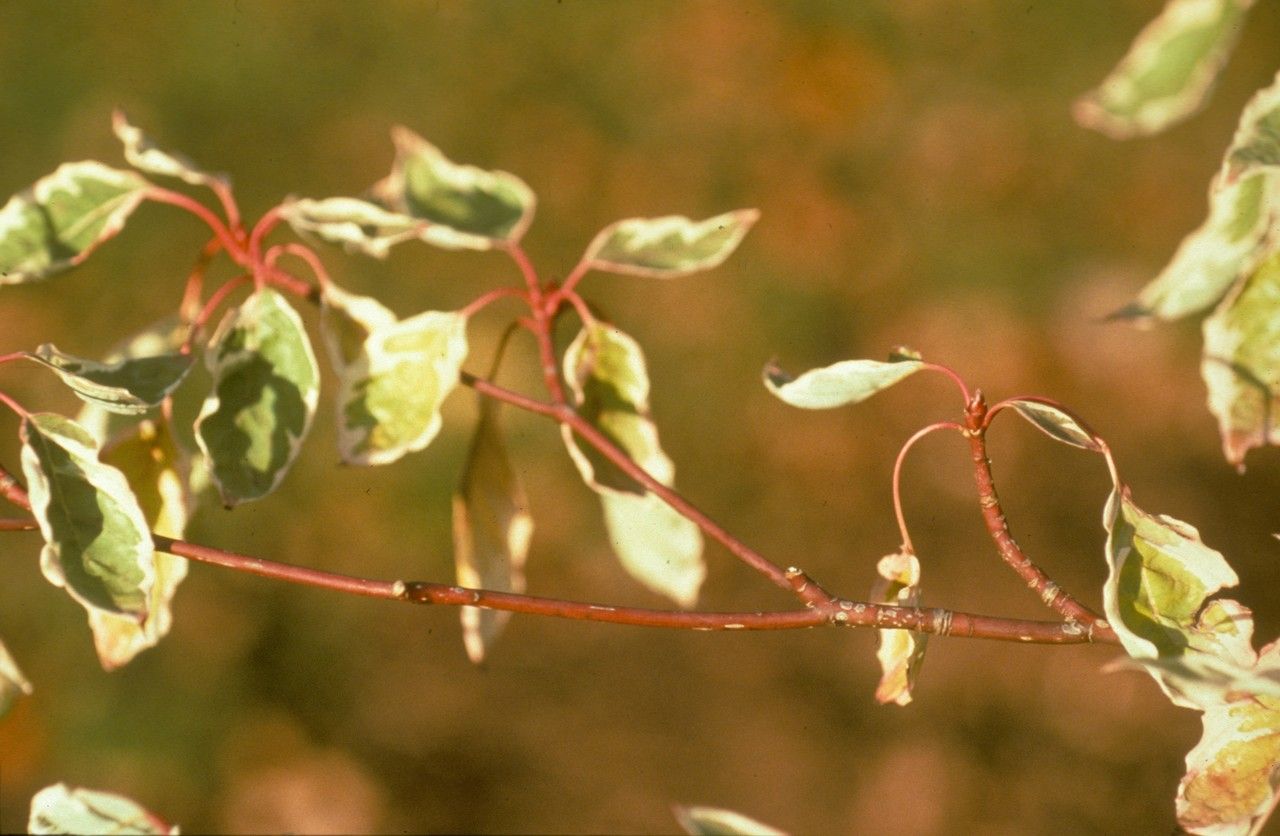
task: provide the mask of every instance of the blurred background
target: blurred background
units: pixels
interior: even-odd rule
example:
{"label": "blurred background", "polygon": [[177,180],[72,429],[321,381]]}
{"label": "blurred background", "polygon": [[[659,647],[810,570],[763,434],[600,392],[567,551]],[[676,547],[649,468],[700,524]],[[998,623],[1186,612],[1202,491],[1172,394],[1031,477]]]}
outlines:
{"label": "blurred background", "polygon": [[[1245,100],[1277,71],[1280,5],[1260,3],[1207,111],[1160,137],[1120,144],[1076,127],[1069,104],[1108,72],[1161,2],[708,2],[60,3],[8,0],[0,11],[0,194],[17,192],[67,159],[122,160],[108,122],[117,105],[164,144],[234,178],[243,210],[254,217],[285,196],[356,194],[390,169],[390,126],[410,125],[457,160],[519,173],[541,201],[526,246],[548,280],[565,274],[598,228],[623,217],[760,207],[763,218],[728,264],[712,272],[671,282],[592,274],[582,292],[647,348],[656,418],[686,496],[754,547],[852,597],[869,589],[877,559],[897,548],[889,479],[897,446],[922,424],[958,415],[956,392],[942,379],[916,378],[857,408],[808,414],[782,406],[758,382],[771,356],[793,371],[910,344],[996,397],[1041,393],[1076,407],[1110,442],[1141,506],[1189,521],[1237,567],[1262,640],[1279,631],[1280,453],[1254,451],[1242,476],[1225,465],[1198,373],[1199,329],[1195,321],[1148,331],[1098,322],[1150,280],[1206,212],[1206,190]],[[671,832],[673,803],[725,805],[783,828],[812,833],[1169,833],[1175,787],[1201,726],[1139,674],[1099,672],[1117,650],[934,640],[910,707],[877,707],[873,633],[827,630],[758,635],[667,632],[516,617],[483,668],[466,662],[456,612],[400,606],[268,582],[196,564],[176,597],[173,634],[122,670],[99,669],[81,608],[39,576],[35,534],[6,534],[0,544],[0,634],[37,689],[0,724],[0,832],[24,829],[31,794],[56,781],[126,793],[190,832]],[[379,578],[452,579],[448,505],[475,415],[474,394],[461,389],[448,403],[444,434],[426,450],[385,469],[340,468],[327,399],[299,461],[277,494],[234,511],[202,510],[189,539],[285,561]],[[72,274],[0,292],[0,354],[49,342],[88,357],[174,309],[205,229],[170,207],[144,206],[127,229]],[[1104,573],[1100,512],[1110,484],[1101,462],[1009,419],[992,434],[994,469],[1016,538],[1061,583],[1097,607]],[[1042,607],[1000,562],[982,527],[962,440],[940,434],[917,447],[905,470],[906,513],[923,562],[926,603],[1007,616],[1045,617]],[[617,568],[593,497],[582,485],[550,424],[508,410],[505,421],[538,524],[528,573],[531,592],[623,604],[665,606]],[[519,276],[503,257],[401,245],[385,263],[320,250],[339,284],[381,298],[401,315],[455,307]],[[783,608],[792,601],[713,546],[704,609]],[[0,385],[30,408],[72,412],[78,403],[47,374],[10,364]],[[480,371],[510,308],[498,306],[474,323],[472,371]],[[500,382],[536,393],[532,341],[518,341]],[[0,462],[17,468],[16,421],[0,413]]]}

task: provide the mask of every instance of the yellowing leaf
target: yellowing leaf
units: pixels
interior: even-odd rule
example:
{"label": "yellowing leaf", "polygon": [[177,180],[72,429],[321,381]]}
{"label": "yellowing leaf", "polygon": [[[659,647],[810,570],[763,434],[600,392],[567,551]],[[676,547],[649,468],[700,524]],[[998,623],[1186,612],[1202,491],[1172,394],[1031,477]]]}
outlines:
{"label": "yellowing leaf", "polygon": [[[127,435],[102,452],[102,460],[118,468],[128,479],[151,528],[155,533],[178,539],[183,537],[192,504],[181,454],[165,423],[142,421]],[[100,662],[105,669],[113,670],[129,662],[141,651],[154,646],[168,633],[172,623],[171,601],[188,570],[186,559],[158,551],[155,555],[155,581],[151,590],[146,620],[142,622],[100,610],[89,610],[89,620]]]}
{"label": "yellowing leaf", "polygon": [[1077,101],[1074,112],[1079,123],[1119,139],[1155,133],[1193,114],[1203,105],[1242,28],[1243,16],[1254,0],[1169,0],[1161,13],[1137,37],[1126,56],[1099,87]]}
{"label": "yellowing leaf", "polygon": [[112,123],[113,131],[124,147],[125,158],[129,164],[147,173],[178,178],[189,184],[208,186],[215,184],[227,184],[226,176],[204,171],[184,155],[162,149],[139,128],[130,123],[123,111],[117,109],[113,114]]}
{"label": "yellowing leaf", "polygon": [[1204,323],[1204,354],[1201,369],[1208,391],[1209,409],[1218,419],[1226,460],[1242,469],[1246,453],[1252,448],[1280,444],[1280,250],[1232,293]]}
{"label": "yellowing leaf", "polygon": [[95,608],[123,614],[141,622],[147,616],[150,593],[155,580],[154,548],[146,519],[123,473],[99,461],[97,444],[87,431],[68,419],[48,412],[26,416],[21,426],[23,472],[27,480],[32,510],[46,543],[41,555],[41,569],[50,583],[63,588],[91,612]]}
{"label": "yellowing leaf", "polygon": [[31,684],[22,673],[13,659],[3,641],[0,641],[0,719],[7,713],[20,695],[30,695],[34,689]]}
{"label": "yellowing leaf", "polygon": [[294,460],[314,416],[319,390],[319,369],[299,315],[277,291],[267,288],[257,291],[224,318],[212,338],[204,359],[215,381],[195,424],[197,442],[208,461],[210,472],[226,506],[263,497],[276,488]]}
{"label": "yellowing leaf", "polygon": [[[463,586],[523,594],[525,588],[524,567],[533,530],[533,524],[525,491],[509,459],[499,426],[499,403],[482,397],[479,419],[459,487],[453,498],[453,534],[458,583]],[[509,619],[511,613],[463,606],[461,613],[465,647],[469,657],[475,664],[480,662]]]}
{"label": "yellowing leaf", "polygon": [[119,232],[128,217],[142,200],[148,182],[133,172],[114,170],[92,160],[65,164],[29,188],[11,198],[0,211],[0,285],[22,283],[41,279],[78,265],[98,246]]}
{"label": "yellowing leaf", "polygon": [[737,812],[721,808],[702,806],[675,806],[674,812],[681,827],[691,836],[786,836],[785,832],[760,822]]}
{"label": "yellowing leaf", "polygon": [[[879,630],[879,642],[877,654],[883,673],[875,695],[878,702],[883,704],[892,702],[904,706],[912,702],[911,692],[925,652],[927,635],[905,630]],[[901,551],[882,558],[877,565],[878,580],[871,591],[869,600],[878,603],[910,607],[918,606],[920,601],[920,565],[916,555]]]}
{"label": "yellowing leaf", "polygon": [[[613,546],[625,569],[641,583],[687,607],[693,605],[705,573],[701,534],[696,525],[674,511],[592,447],[577,439],[568,427],[562,428],[566,446],[586,483],[601,496],[607,529]],[[585,327],[564,353],[564,376],[573,394],[576,410],[653,478],[667,486],[674,482],[674,465],[660,447],[657,430],[649,415],[649,381],[641,348],[632,338],[611,325],[597,323]]]}
{"label": "yellowing leaf", "polygon": [[28,828],[30,834],[178,834],[178,829],[171,826],[132,800],[118,794],[80,788],[73,788],[61,783],[41,789],[32,799]]}
{"label": "yellowing leaf", "polygon": [[52,370],[84,401],[95,404],[110,412],[129,415],[141,414],[156,406],[182,383],[191,367],[194,359],[189,355],[174,353],[151,356],[123,358],[107,364],[72,356],[61,351],[51,344],[38,346],[36,352],[27,354],[28,358]]}
{"label": "yellowing leaf", "polygon": [[913,374],[925,365],[914,353],[904,349],[894,355],[895,359],[888,362],[868,360],[850,360],[811,370],[793,378],[773,362],[765,368],[763,375],[765,386],[778,398],[793,406],[808,409],[826,409],[859,402]]}
{"label": "yellowing leaf", "polygon": [[697,222],[683,216],[667,216],[655,218],[636,218],[616,222],[598,233],[586,250],[582,260],[593,268],[610,272],[658,278],[675,278],[718,267],[736,249],[760,214],[756,209],[742,209]]}

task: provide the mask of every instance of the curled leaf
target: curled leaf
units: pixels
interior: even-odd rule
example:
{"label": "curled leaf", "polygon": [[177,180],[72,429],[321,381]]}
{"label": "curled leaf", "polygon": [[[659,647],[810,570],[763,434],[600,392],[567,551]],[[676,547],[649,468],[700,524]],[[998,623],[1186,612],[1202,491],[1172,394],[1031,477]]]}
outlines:
{"label": "curled leaf", "polygon": [[[926,649],[927,635],[897,629],[891,630],[879,630],[877,657],[882,669],[882,677],[876,691],[876,699],[880,704],[893,703],[905,706],[912,701],[911,692]],[[910,607],[918,606],[920,601],[920,565],[916,555],[901,551],[882,558],[877,565],[878,580],[871,591],[869,600],[879,603]]]}
{"label": "curled leaf", "polygon": [[1242,114],[1239,126],[1226,157],[1225,166],[1228,177],[1233,181],[1250,175],[1259,170],[1274,172],[1280,167],[1280,72],[1270,87],[1263,89],[1250,100]]}
{"label": "curled leaf", "polygon": [[216,184],[226,185],[227,176],[204,171],[184,155],[162,149],[139,128],[130,123],[123,111],[117,109],[113,112],[112,123],[113,131],[123,145],[126,161],[131,165],[147,173],[178,178],[192,185],[210,186]]}
{"label": "curled leaf", "polygon": [[38,346],[36,352],[27,354],[28,358],[52,370],[85,402],[98,405],[109,412],[128,415],[141,414],[158,405],[183,382],[193,363],[193,356],[177,353],[125,358],[106,363],[79,358],[61,351],[51,344]]}
{"label": "curled leaf", "polygon": [[759,217],[758,209],[741,209],[697,222],[683,216],[626,219],[610,225],[595,236],[582,259],[593,268],[609,272],[659,278],[674,278],[714,268],[722,264],[737,247]]}
{"label": "curled leaf", "polygon": [[[171,316],[154,323],[121,341],[108,352],[100,362],[106,366],[112,366],[127,360],[177,354],[185,342],[189,328],[179,321],[177,317]],[[133,423],[130,417],[109,409],[95,401],[86,400],[74,420],[89,431],[101,447],[110,438]]]}
{"label": "curled leaf", "polygon": [[785,832],[734,811],[715,807],[691,805],[692,806],[676,806],[673,811],[681,827],[691,836],[786,836]]}
{"label": "curled leaf", "polygon": [[1096,434],[1076,416],[1072,415],[1057,405],[1037,398],[1021,398],[1007,402],[1012,408],[1036,427],[1052,438],[1069,445],[1096,452],[1102,449]]}
{"label": "curled leaf", "polygon": [[280,209],[281,216],[299,234],[305,237],[312,235],[330,243],[341,245],[348,251],[385,259],[392,245],[417,238],[423,223],[401,213],[393,212],[367,200],[347,197],[334,197],[323,199],[297,199],[286,202]]}
{"label": "curled leaf", "polygon": [[149,182],[133,172],[114,170],[93,160],[63,164],[57,170],[11,198],[0,211],[0,285],[25,283],[42,279],[78,265],[101,244],[118,233],[129,216],[142,200]]}
{"label": "curled leaf", "polygon": [[789,405],[807,409],[826,409],[860,402],[906,378],[924,366],[918,355],[908,349],[897,349],[892,361],[854,360],[842,361],[829,366],[811,370],[796,377],[790,376],[775,363],[767,365],[763,373],[764,382],[769,391]]}
{"label": "curled leaf", "polygon": [[126,834],[177,834],[178,830],[127,797],[113,793],[73,787],[60,783],[41,789],[32,799],[28,828],[30,834],[67,834],[71,833]]}

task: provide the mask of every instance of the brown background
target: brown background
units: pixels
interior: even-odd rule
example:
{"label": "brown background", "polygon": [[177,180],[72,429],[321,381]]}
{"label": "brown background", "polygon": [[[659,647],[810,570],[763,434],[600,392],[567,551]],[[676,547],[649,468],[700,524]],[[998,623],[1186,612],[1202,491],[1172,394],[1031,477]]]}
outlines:
{"label": "brown background", "polygon": [[[519,173],[541,198],[527,247],[548,278],[563,275],[598,228],[621,217],[760,207],[763,219],[728,265],[673,283],[593,274],[583,291],[647,348],[655,415],[687,496],[779,564],[798,563],[831,588],[856,597],[870,585],[876,559],[896,547],[888,480],[896,447],[919,425],[956,415],[956,396],[943,380],[914,380],[855,409],[802,414],[769,397],[758,370],[773,355],[795,370],[911,344],[993,394],[1042,393],[1075,406],[1111,441],[1140,505],[1190,521],[1236,565],[1265,639],[1280,629],[1276,571],[1280,455],[1255,452],[1243,477],[1224,465],[1198,373],[1199,328],[1192,322],[1146,332],[1097,322],[1149,280],[1205,213],[1205,190],[1245,100],[1276,72],[1280,8],[1261,3],[1208,111],[1163,136],[1121,145],[1078,128],[1068,116],[1072,99],[1104,76],[1159,2],[970,2],[310,3],[190,2],[55,4],[11,0],[0,7],[0,194],[12,194],[68,159],[120,160],[108,119],[117,104],[167,145],[234,176],[244,211],[255,216],[285,195],[355,194],[388,170],[390,125],[410,125],[457,159]],[[55,781],[125,792],[191,831],[672,831],[671,803],[723,804],[796,832],[935,833],[1168,833],[1182,756],[1199,735],[1195,714],[1171,707],[1144,676],[1098,672],[1117,652],[936,640],[911,707],[876,707],[873,634],[830,630],[766,635],[676,633],[516,618],[484,669],[466,663],[454,610],[429,611],[290,587],[196,565],[176,598],[174,634],[119,673],[98,669],[81,609],[39,577],[37,536],[6,534],[0,544],[0,633],[38,689],[0,724],[0,831],[22,829],[32,792]],[[278,494],[232,512],[203,511],[191,538],[300,564],[377,577],[451,578],[447,504],[475,412],[470,392],[449,401],[444,434],[426,451],[381,470],[338,467],[328,400],[299,462]],[[50,282],[0,291],[0,354],[50,341],[89,357],[173,308],[204,231],[181,212],[150,206],[83,268]],[[993,434],[993,461],[1016,536],[1058,580],[1096,605],[1104,573],[1100,511],[1109,484],[1102,463],[1009,420]],[[940,436],[919,446],[906,470],[907,509],[932,604],[1028,618],[1043,610],[998,560],[982,529],[961,442]],[[658,606],[611,558],[594,498],[582,487],[550,425],[511,413],[506,420],[538,521],[529,579],[534,593]],[[517,276],[503,258],[401,246],[385,264],[321,251],[340,284],[381,297],[401,314],[454,307]],[[787,607],[789,600],[714,547],[702,604],[710,609]],[[5,366],[0,385],[32,409],[75,410],[75,400],[35,367]],[[496,310],[473,326],[473,369],[483,369],[501,318]],[[530,344],[502,381],[536,392]],[[0,462],[17,467],[16,421],[0,414]]]}

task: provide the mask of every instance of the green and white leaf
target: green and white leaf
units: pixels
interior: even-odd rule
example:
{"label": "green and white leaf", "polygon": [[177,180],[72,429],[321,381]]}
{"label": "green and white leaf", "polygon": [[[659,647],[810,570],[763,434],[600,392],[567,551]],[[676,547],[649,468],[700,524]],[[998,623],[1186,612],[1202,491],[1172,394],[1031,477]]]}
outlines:
{"label": "green and white leaf", "polygon": [[[912,701],[912,690],[922,662],[928,637],[908,630],[878,630],[879,642],[876,656],[882,668],[882,676],[875,695],[879,704],[893,703],[905,706]],[[916,556],[904,550],[884,557],[877,564],[878,578],[870,593],[870,602],[915,608],[920,602],[920,564]]]}
{"label": "green and white leaf", "polygon": [[485,250],[519,241],[531,223],[536,205],[535,195],[525,182],[513,174],[501,171],[491,171],[452,162],[435,146],[407,128],[399,126],[391,131],[397,154],[390,174],[370,190],[375,200],[386,209],[427,223],[418,233],[422,241],[445,248]]}
{"label": "green and white leaf", "polygon": [[130,123],[123,111],[117,109],[113,112],[112,123],[113,131],[124,147],[125,160],[132,166],[147,173],[178,178],[191,185],[204,186],[227,185],[227,176],[205,171],[184,155],[161,148],[139,128]]}
{"label": "green and white leaf", "polygon": [[21,671],[2,640],[0,640],[0,719],[6,714],[21,695],[30,695],[33,691],[33,687]]}
{"label": "green and white leaf", "polygon": [[1187,771],[1179,785],[1176,803],[1178,822],[1188,833],[1259,835],[1276,806],[1280,782],[1280,698],[1273,696],[1254,696],[1207,708],[1203,716],[1202,738],[1186,757]]}
{"label": "green and white leaf", "polygon": [[895,384],[922,368],[925,363],[902,352],[896,352],[894,356],[903,358],[884,362],[869,360],[850,360],[811,370],[793,378],[774,363],[767,365],[763,373],[764,382],[769,391],[789,405],[807,409],[827,409],[860,402],[874,394]]}
{"label": "green and white leaf", "polygon": [[42,279],[78,265],[98,246],[119,232],[128,217],[142,200],[149,182],[133,172],[115,170],[94,161],[64,163],[57,170],[11,198],[0,211],[0,285],[23,283]]}
{"label": "green and white leaf", "polygon": [[340,329],[358,323],[348,314],[330,317],[326,340],[333,360],[342,357],[342,363],[334,362],[339,375],[338,414],[338,442],[342,459],[349,464],[376,465],[389,463],[426,447],[437,435],[443,422],[440,413],[444,401],[455,388],[468,348],[466,333],[467,317],[459,312],[427,311],[405,320],[379,326],[367,336],[353,360],[347,361],[350,340],[345,341]]}
{"label": "green and white leaf", "polygon": [[[152,532],[177,539],[182,539],[194,502],[188,488],[184,457],[165,424],[144,420],[137,425],[128,436],[114,443],[102,453],[102,460],[120,470],[130,482]],[[169,632],[172,622],[171,602],[188,569],[188,562],[183,558],[162,552],[155,552],[155,581],[151,590],[146,620],[140,624],[132,619],[100,610],[89,610],[89,621],[100,662],[105,670],[113,670],[129,662],[141,651],[154,646]]]}
{"label": "green and white leaf", "polygon": [[1225,168],[1232,181],[1247,176],[1259,170],[1274,172],[1280,168],[1280,72],[1271,85],[1253,96],[1243,112],[1231,146],[1227,154]]}
{"label": "green and white leaf", "polygon": [[363,352],[365,342],[374,331],[390,327],[398,321],[394,313],[372,297],[355,294],[346,291],[331,282],[327,282],[322,289],[321,334],[333,367],[340,373],[347,367],[357,362]]}
{"label": "green and white leaf", "polygon": [[759,216],[758,209],[741,209],[700,221],[694,221],[684,216],[627,219],[610,225],[596,235],[583,256],[583,262],[592,268],[609,272],[657,278],[675,278],[718,267],[736,249]]}
{"label": "green and white leaf", "polygon": [[1242,29],[1243,19],[1253,0],[1169,0],[1160,14],[1141,31],[1120,63],[1097,88],[1076,101],[1073,115],[1080,124],[1119,139],[1150,135],[1186,118],[1202,108]]}
{"label": "green and white leaf", "polygon": [[314,417],[319,391],[319,369],[299,315],[277,291],[267,288],[258,290],[225,316],[212,338],[204,360],[213,377],[213,388],[205,401],[195,425],[197,443],[207,459],[211,475],[226,507],[262,497],[275,490],[294,460]]}
{"label": "green and white leaf", "polygon": [[679,823],[686,833],[692,836],[786,836],[785,832],[737,812],[721,808],[705,806],[675,806],[674,812]]}
{"label": "green and white leaf", "polygon": [[1102,447],[1096,434],[1077,417],[1067,412],[1057,405],[1035,398],[1020,398],[1009,401],[1008,405],[1033,425],[1052,438],[1066,444],[1095,452],[1101,451]]}
{"label": "green and white leaf", "polygon": [[[686,606],[693,605],[706,571],[702,555],[702,538],[696,525],[677,513],[589,445],[580,441],[567,426],[562,428],[567,450],[587,484],[601,496],[607,529],[616,554],[629,574],[650,588]],[[674,465],[662,449],[649,410],[649,380],[642,351],[634,339],[609,324],[598,323],[586,325],[564,353],[564,374],[579,414],[657,481],[670,487],[674,481]]]}
{"label": "green and white leaf", "polygon": [[1277,250],[1203,322],[1204,348],[1201,371],[1207,387],[1209,408],[1218,420],[1225,458],[1242,469],[1246,453],[1252,448],[1280,444],[1280,250]]}
{"label": "green and white leaf", "polygon": [[341,245],[349,252],[355,252],[378,258],[385,258],[390,248],[395,244],[416,239],[425,234],[427,225],[402,213],[390,211],[368,200],[346,197],[334,197],[323,199],[297,199],[286,202],[280,209],[281,217],[300,235],[305,238],[313,236],[330,243]]}
{"label": "green and white leaf", "polygon": [[[462,586],[523,594],[525,588],[524,569],[533,528],[527,495],[509,458],[499,423],[499,403],[482,397],[476,430],[464,467],[461,482],[453,498],[453,539],[458,583]],[[464,644],[471,662],[480,663],[509,620],[511,613],[464,606],[461,611]]]}
{"label": "green and white leaf", "polygon": [[149,611],[149,600],[156,575],[154,551],[148,523],[124,475],[117,469],[99,461],[97,444],[88,432],[65,417],[49,413],[35,413],[24,418],[20,432],[23,445],[21,458],[33,512],[45,541],[40,568],[51,583],[64,588],[87,609],[104,609],[143,622]]}
{"label": "green and white leaf", "polygon": [[193,363],[193,356],[176,353],[144,357],[126,358],[107,363],[84,359],[62,352],[52,344],[43,344],[33,353],[27,353],[28,358],[52,370],[85,402],[98,405],[109,412],[127,415],[139,415],[158,405],[183,382]]}
{"label": "green and white leaf", "polygon": [[179,833],[178,828],[170,826],[157,816],[125,796],[96,790],[69,787],[60,783],[41,789],[32,799],[28,828],[30,834],[141,834],[148,836]]}
{"label": "green and white leaf", "polygon": [[[175,316],[169,316],[150,325],[114,346],[101,361],[105,365],[117,364],[124,360],[179,353],[187,337],[189,328]],[[85,401],[74,420],[90,432],[101,447],[112,437],[134,423],[133,416],[123,416],[117,412],[113,412],[92,401]]]}

